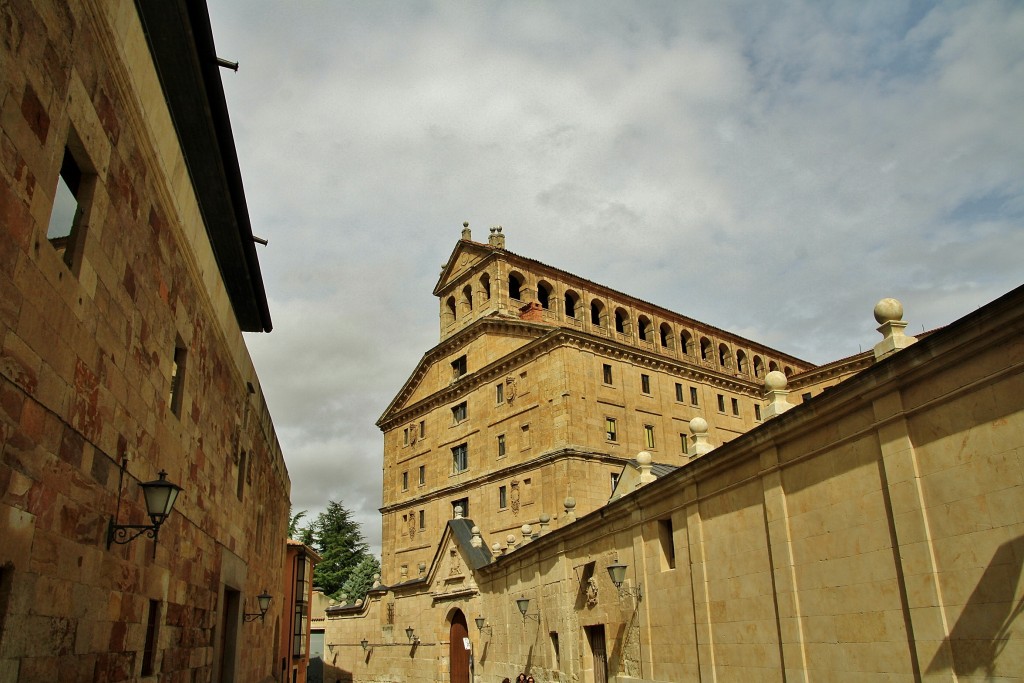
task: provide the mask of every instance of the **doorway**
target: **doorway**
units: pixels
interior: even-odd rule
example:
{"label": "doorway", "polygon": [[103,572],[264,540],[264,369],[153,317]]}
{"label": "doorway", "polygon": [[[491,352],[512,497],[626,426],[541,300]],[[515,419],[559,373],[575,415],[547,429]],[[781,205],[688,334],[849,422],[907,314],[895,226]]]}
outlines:
{"label": "doorway", "polygon": [[453,614],[451,621],[449,646],[450,678],[451,683],[470,683],[470,651],[468,647],[469,640],[468,635],[468,623],[463,612],[457,609]]}
{"label": "doorway", "polygon": [[603,624],[584,626],[593,659],[593,665],[594,679],[595,683],[607,683],[607,662],[605,640],[605,630]]}

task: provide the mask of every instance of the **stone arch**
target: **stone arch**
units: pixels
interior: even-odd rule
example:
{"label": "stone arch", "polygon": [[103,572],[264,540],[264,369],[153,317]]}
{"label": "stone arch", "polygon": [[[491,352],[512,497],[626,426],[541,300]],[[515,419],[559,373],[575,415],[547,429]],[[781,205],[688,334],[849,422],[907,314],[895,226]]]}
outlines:
{"label": "stone arch", "polygon": [[621,307],[615,308],[614,319],[615,331],[622,334],[631,334],[631,323],[628,311]]}
{"label": "stone arch", "polygon": [[763,378],[765,375],[764,361],[760,356],[756,355],[753,358],[753,366],[754,376],[758,378]]}
{"label": "stone arch", "polygon": [[729,348],[727,344],[721,343],[718,349],[718,357],[719,365],[723,368],[732,368],[732,356]]}
{"label": "stone arch", "polygon": [[564,297],[564,305],[565,315],[570,318],[576,318],[578,314],[577,311],[579,304],[580,298],[578,294],[572,290],[566,290]]}
{"label": "stone arch", "polygon": [[786,377],[790,377],[793,373],[793,369],[789,366],[784,366],[783,371]]}
{"label": "stone arch", "polygon": [[551,284],[541,279],[537,284],[537,299],[543,308],[548,310],[551,306],[553,289]]}
{"label": "stone arch", "polygon": [[680,331],[680,348],[681,352],[688,356],[695,356],[695,347],[692,335],[686,330]]}
{"label": "stone arch", "polygon": [[778,371],[779,369],[778,363],[773,360],[769,362],[769,371]]}
{"label": "stone arch", "polygon": [[491,279],[489,274],[485,272],[479,277],[480,290],[482,298],[485,302],[491,298]]}
{"label": "stone arch", "polygon": [[525,279],[523,275],[514,271],[508,274],[509,288],[509,298],[511,299],[520,300],[522,295],[522,289],[525,283]]}
{"label": "stone arch", "polygon": [[673,349],[674,347],[674,343],[675,337],[673,333],[671,325],[664,321],[660,326],[659,331],[660,341],[662,348]]}
{"label": "stone arch", "polygon": [[639,339],[643,341],[653,342],[654,330],[652,321],[645,315],[639,315],[637,321]]}
{"label": "stone arch", "polygon": [[706,337],[701,337],[700,342],[700,351],[701,359],[706,362],[710,362],[713,361],[713,346],[711,340]]}
{"label": "stone arch", "polygon": [[736,361],[736,371],[745,374],[749,373],[749,368],[746,354],[744,350],[741,349],[737,350],[735,355]]}
{"label": "stone arch", "polygon": [[462,289],[460,302],[467,313],[473,311],[473,299],[472,284],[466,284]]}
{"label": "stone arch", "polygon": [[603,302],[598,299],[592,299],[590,306],[590,320],[592,325],[604,328],[608,328],[608,324],[606,308]]}
{"label": "stone arch", "polygon": [[457,311],[455,298],[454,296],[450,296],[446,299],[442,313],[443,317],[443,321],[445,325],[449,325],[455,322],[457,318]]}

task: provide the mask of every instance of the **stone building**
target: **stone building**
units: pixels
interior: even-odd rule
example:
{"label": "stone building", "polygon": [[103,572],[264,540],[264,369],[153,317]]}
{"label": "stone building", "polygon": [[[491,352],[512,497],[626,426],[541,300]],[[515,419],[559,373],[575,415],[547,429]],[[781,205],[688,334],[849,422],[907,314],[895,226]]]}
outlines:
{"label": "stone building", "polygon": [[[198,0],[16,0],[0,3],[0,572],[0,681],[273,681],[282,619],[282,587],[290,480],[242,333],[270,331],[271,323],[234,149],[206,5]],[[162,480],[181,487],[174,508],[155,534],[150,532],[141,483]],[[265,618],[247,619],[258,612],[257,594],[273,591]]]}
{"label": "stone building", "polygon": [[[1020,680],[1024,665],[1024,628],[1018,618],[1024,599],[1024,385],[1020,371],[1024,364],[1024,287],[919,340],[904,335],[899,302],[884,300],[874,311],[883,339],[873,350],[819,368],[505,251],[500,232],[485,246],[463,237],[441,277],[442,343],[430,350],[380,422],[385,434],[384,581],[361,603],[327,608],[328,664],[355,681],[498,681],[526,670],[540,681],[839,680]],[[602,325],[601,309],[623,309],[621,333]],[[518,515],[509,499],[512,481],[519,482]],[[685,428],[690,440],[658,448]],[[603,430],[607,418],[616,419],[616,439]],[[706,360],[699,348],[706,347],[727,350]],[[654,426],[654,448],[646,439],[646,425]],[[688,403],[691,386],[697,389],[697,407]],[[533,497],[522,495],[528,477]]]}

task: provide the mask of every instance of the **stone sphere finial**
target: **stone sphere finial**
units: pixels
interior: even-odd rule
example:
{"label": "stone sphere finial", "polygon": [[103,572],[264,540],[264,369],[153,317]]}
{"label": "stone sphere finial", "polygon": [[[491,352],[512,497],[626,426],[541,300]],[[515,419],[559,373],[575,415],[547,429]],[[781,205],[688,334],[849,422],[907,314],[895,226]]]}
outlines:
{"label": "stone sphere finial", "polygon": [[784,373],[777,370],[773,370],[768,373],[765,378],[765,386],[768,391],[777,391],[784,390],[788,383],[788,379]]}
{"label": "stone sphere finial", "polygon": [[469,226],[469,222],[468,221],[464,221],[463,223],[463,227],[466,228],[470,227]]}
{"label": "stone sphere finial", "polygon": [[516,541],[516,537],[512,534],[508,534],[506,538],[506,543],[509,545],[515,545]]}
{"label": "stone sphere finial", "polygon": [[539,517],[539,522],[542,524],[547,524],[550,522],[551,518],[550,514],[545,513],[541,513]]}
{"label": "stone sphere finial", "polygon": [[563,504],[566,510],[571,510],[575,508],[576,504],[575,499],[571,496],[567,496],[565,499]]}
{"label": "stone sphere finial", "polygon": [[689,421],[689,429],[692,434],[705,434],[708,430],[708,422],[703,418],[699,417],[695,417]]}
{"label": "stone sphere finial", "polygon": [[638,464],[642,466],[649,465],[653,462],[653,457],[651,453],[647,451],[640,451],[636,457]]}
{"label": "stone sphere finial", "polygon": [[497,541],[493,543],[491,547],[492,551],[496,554],[500,553],[502,547],[500,542]]}
{"label": "stone sphere finial", "polygon": [[527,536],[531,535],[532,531],[532,526],[528,523],[526,523],[521,526],[521,531],[523,536]]}
{"label": "stone sphere finial", "polygon": [[880,324],[888,322],[901,320],[903,316],[903,307],[900,301],[894,298],[884,298],[875,305],[873,312],[875,320]]}

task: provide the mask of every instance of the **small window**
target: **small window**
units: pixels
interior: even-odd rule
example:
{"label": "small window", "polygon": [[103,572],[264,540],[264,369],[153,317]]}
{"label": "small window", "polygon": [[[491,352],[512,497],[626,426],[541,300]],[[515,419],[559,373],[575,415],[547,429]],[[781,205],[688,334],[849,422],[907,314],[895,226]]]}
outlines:
{"label": "small window", "polygon": [[468,497],[452,501],[452,512],[453,518],[456,517],[455,510],[457,507],[461,508],[463,517],[469,517],[469,501]]}
{"label": "small window", "polygon": [[603,364],[603,383],[609,385],[613,384],[613,379],[612,366],[609,364]]}
{"label": "small window", "polygon": [[482,296],[485,301],[490,299],[491,295],[491,289],[490,278],[489,274],[485,273],[480,277],[480,289]]}
{"label": "small window", "polygon": [[617,437],[616,420],[613,418],[606,418],[606,439],[609,441],[616,441]]}
{"label": "small window", "polygon": [[177,416],[181,416],[185,379],[187,352],[183,341],[178,337],[173,355],[173,359],[170,394],[169,399],[171,411]]}
{"label": "small window", "polygon": [[[70,270],[78,273],[87,220],[86,215],[94,181],[95,173],[84,173],[82,166],[69,147],[65,147],[47,230],[47,239]],[[69,143],[78,146],[72,130]],[[77,156],[84,158],[84,151]]]}
{"label": "small window", "polygon": [[467,444],[462,444],[451,449],[453,460],[453,473],[457,474],[466,471],[468,468],[468,448]]}
{"label": "small window", "polygon": [[690,401],[691,405],[695,406],[699,406],[698,397],[698,392],[696,387],[690,387]]}
{"label": "small window", "polygon": [[504,382],[500,382],[495,385],[495,392],[496,404],[500,404],[504,403]]}
{"label": "small window", "polygon": [[425,434],[425,421],[421,420],[419,423],[419,438],[423,438]]}
{"label": "small window", "polygon": [[247,469],[247,455],[245,451],[241,451],[239,458],[238,467],[236,487],[236,496],[238,500],[242,500],[246,481]]}
{"label": "small window", "polygon": [[418,471],[418,482],[420,486],[425,485],[425,465],[420,465]]}
{"label": "small window", "polygon": [[409,486],[409,482],[408,471],[404,471],[402,474],[402,490],[407,491]]}
{"label": "small window", "polygon": [[604,305],[598,300],[594,300],[591,302],[590,319],[592,325],[600,327],[606,327],[604,312]]}
{"label": "small window", "polygon": [[732,414],[735,416],[739,416],[740,412],[739,411],[739,402],[737,398],[731,398],[731,404]]}
{"label": "small window", "polygon": [[506,443],[505,434],[497,435],[497,457],[500,458],[504,457],[506,453]]}
{"label": "small window", "polygon": [[611,472],[610,475],[610,493],[614,493],[615,490],[619,481],[620,476],[620,472]]}
{"label": "small window", "polygon": [[681,451],[684,455],[688,454],[688,441],[689,443],[688,435],[684,432],[679,433],[680,441]]}
{"label": "small window", "polygon": [[456,379],[466,374],[467,368],[466,356],[464,355],[452,361],[451,365],[453,372],[453,378]]}
{"label": "small window", "polygon": [[762,419],[761,412],[761,408],[760,404],[756,403],[754,405],[755,420],[759,421]]}
{"label": "small window", "polygon": [[549,633],[552,649],[552,660],[554,664],[553,669],[557,671],[561,670],[560,659],[559,637],[557,632],[553,631]]}
{"label": "small window", "polygon": [[641,374],[641,385],[642,393],[647,394],[651,394],[651,389],[650,376],[646,374]]}
{"label": "small window", "polygon": [[676,401],[680,403],[684,401],[684,386],[680,383],[675,383],[675,391]]}
{"label": "small window", "polygon": [[446,301],[446,308],[445,325],[454,323],[457,318],[457,313],[456,302],[454,296],[449,296]]}
{"label": "small window", "polygon": [[645,442],[647,449],[654,449],[655,447],[654,425],[644,425]]}
{"label": "small window", "polygon": [[551,285],[546,282],[542,281],[537,284],[537,291],[538,301],[543,309],[549,309],[550,306],[552,290]]}
{"label": "small window", "polygon": [[670,570],[676,568],[676,558],[674,540],[673,527],[671,518],[658,520],[658,527],[661,555],[661,567],[662,571]]}
{"label": "small window", "polygon": [[146,676],[154,675],[155,671],[156,650],[160,609],[160,601],[156,600],[149,600],[149,607],[147,619],[147,623],[141,669],[141,675]]}
{"label": "small window", "polygon": [[569,318],[576,319],[577,309],[579,298],[573,291],[566,291],[564,299],[565,315]]}
{"label": "small window", "polygon": [[530,424],[525,424],[521,426],[520,448],[522,451],[531,447]]}
{"label": "small window", "polygon": [[514,273],[509,275],[509,298],[517,300],[521,299],[522,277]]}
{"label": "small window", "polygon": [[498,507],[502,510],[508,508],[507,491],[507,487],[503,485],[499,486],[498,493]]}
{"label": "small window", "polygon": [[467,402],[464,401],[451,408],[453,420],[453,424],[457,424],[466,420],[467,418]]}
{"label": "small window", "polygon": [[410,442],[410,429],[406,427],[403,431],[403,445],[408,446]]}
{"label": "small window", "polygon": [[420,530],[425,529],[425,510],[422,509],[418,511],[418,526]]}
{"label": "small window", "polygon": [[724,413],[725,411],[725,397],[721,394],[717,394],[718,411]]}

